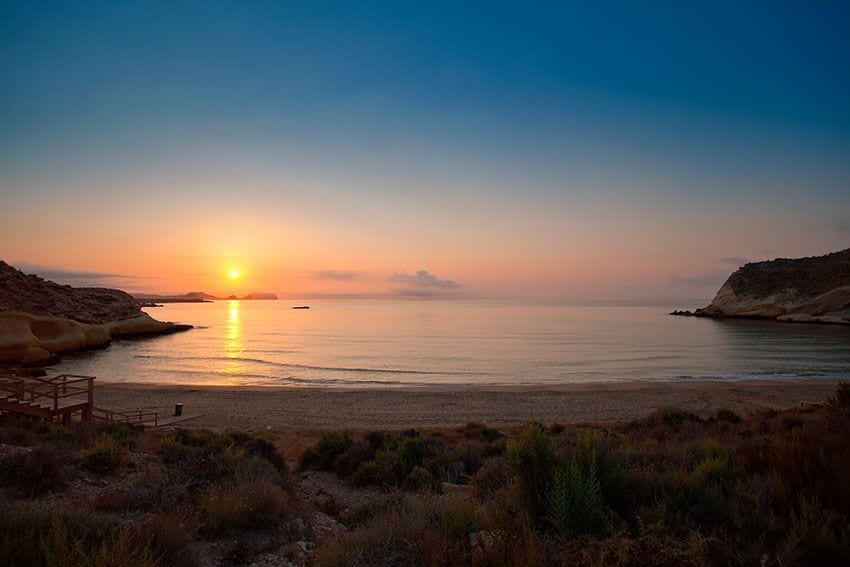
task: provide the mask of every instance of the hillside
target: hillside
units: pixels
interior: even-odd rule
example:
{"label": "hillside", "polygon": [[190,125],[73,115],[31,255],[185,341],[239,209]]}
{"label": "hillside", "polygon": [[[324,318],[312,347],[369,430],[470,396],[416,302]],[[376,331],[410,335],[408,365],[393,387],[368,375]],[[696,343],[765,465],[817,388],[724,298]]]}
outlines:
{"label": "hillside", "polygon": [[693,315],[708,317],[731,317],[775,319],[781,321],[850,324],[850,249],[820,256],[749,263],[732,274],[718,291],[710,305],[696,311]]}
{"label": "hillside", "polygon": [[35,275],[28,275],[0,260],[0,312],[25,312],[31,314],[66,318],[83,323],[102,323],[136,316],[142,313],[138,303],[131,295],[119,290],[103,288],[77,288],[58,284]]}
{"label": "hillside", "polygon": [[60,284],[32,275],[28,275],[0,260],[0,360],[20,360],[31,362],[49,359],[53,354],[106,346],[113,338],[167,334],[188,329],[192,326],[158,321],[141,311],[138,301],[124,291],[102,288],[76,288]]}

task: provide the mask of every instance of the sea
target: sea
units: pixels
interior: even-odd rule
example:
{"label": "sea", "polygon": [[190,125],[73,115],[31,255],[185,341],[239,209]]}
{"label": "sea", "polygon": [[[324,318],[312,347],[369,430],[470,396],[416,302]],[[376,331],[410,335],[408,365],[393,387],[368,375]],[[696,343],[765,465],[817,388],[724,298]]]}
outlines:
{"label": "sea", "polygon": [[235,301],[173,304],[146,309],[154,318],[195,325],[191,331],[153,338],[114,341],[108,348],[64,357],[50,372],[97,376],[102,381],[193,385],[288,386],[342,388],[550,385],[624,381],[811,379],[850,377],[850,327],[669,316],[671,309],[699,307],[707,301],[558,303],[552,302],[477,300],[403,300],[309,301],[310,309],[291,309],[303,302],[282,300]]}

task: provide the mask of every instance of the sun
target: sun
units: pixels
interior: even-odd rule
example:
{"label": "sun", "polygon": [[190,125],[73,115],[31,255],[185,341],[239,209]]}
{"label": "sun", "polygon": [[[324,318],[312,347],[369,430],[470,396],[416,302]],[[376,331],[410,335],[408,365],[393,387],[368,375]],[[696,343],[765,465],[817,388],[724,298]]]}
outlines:
{"label": "sun", "polygon": [[240,274],[238,270],[230,270],[228,274],[231,279],[236,279],[238,278]]}

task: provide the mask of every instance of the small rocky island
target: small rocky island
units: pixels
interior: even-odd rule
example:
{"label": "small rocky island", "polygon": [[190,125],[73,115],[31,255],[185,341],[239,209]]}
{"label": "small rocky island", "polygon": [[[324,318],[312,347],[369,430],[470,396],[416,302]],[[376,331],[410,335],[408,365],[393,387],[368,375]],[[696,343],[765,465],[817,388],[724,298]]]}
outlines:
{"label": "small rocky island", "polygon": [[720,318],[737,318],[770,319],[779,321],[832,324],[850,324],[850,248],[822,256],[795,259],[777,259],[770,261],[748,263],[732,274],[718,291],[710,305],[695,311],[673,311],[674,315]]}
{"label": "small rocky island", "polygon": [[0,260],[0,361],[21,361],[27,363],[49,360],[53,355],[107,346],[113,338],[161,335],[187,330],[193,326],[157,321],[142,311],[138,301],[123,291],[104,288],[76,288],[46,280],[34,275],[28,275]]}

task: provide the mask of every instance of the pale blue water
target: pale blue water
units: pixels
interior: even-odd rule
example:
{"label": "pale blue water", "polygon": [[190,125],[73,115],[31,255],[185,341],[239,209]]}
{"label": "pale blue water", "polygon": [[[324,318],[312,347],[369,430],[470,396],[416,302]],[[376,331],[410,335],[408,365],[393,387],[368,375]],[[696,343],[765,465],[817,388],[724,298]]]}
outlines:
{"label": "pale blue water", "polygon": [[850,377],[850,328],[753,321],[726,321],[668,316],[673,307],[696,308],[701,302],[661,302],[643,305],[583,304],[483,301],[310,301],[311,310],[291,310],[299,301],[221,301],[202,304],[173,304],[147,310],[156,318],[198,325],[189,332],[151,339],[117,341],[107,349],[64,358],[52,371],[96,376],[108,381],[192,384],[282,385],[344,387],[552,384],[583,382],[643,380],[821,378]]}

